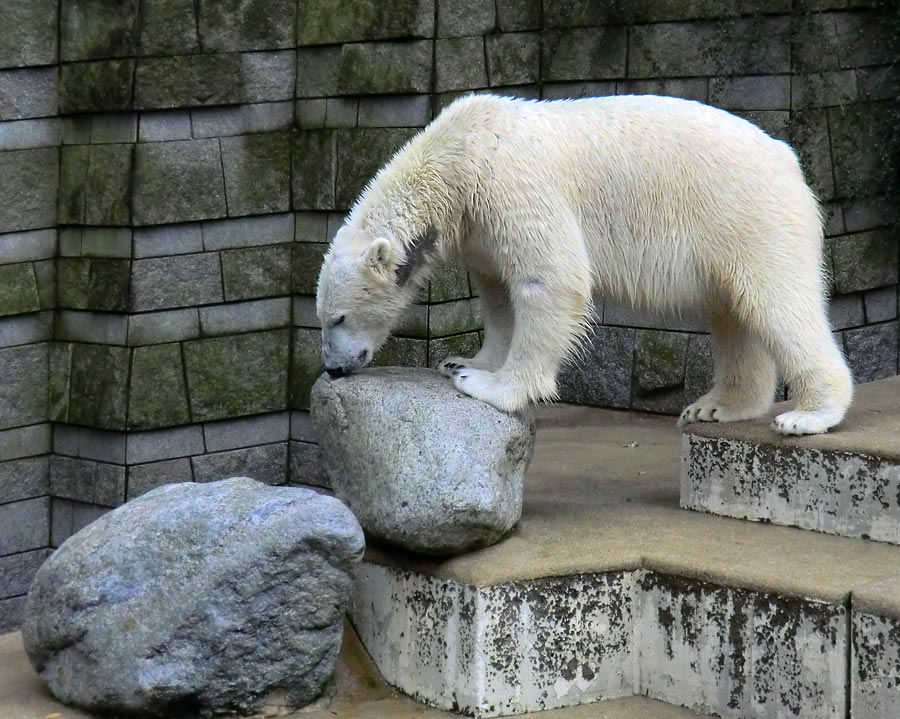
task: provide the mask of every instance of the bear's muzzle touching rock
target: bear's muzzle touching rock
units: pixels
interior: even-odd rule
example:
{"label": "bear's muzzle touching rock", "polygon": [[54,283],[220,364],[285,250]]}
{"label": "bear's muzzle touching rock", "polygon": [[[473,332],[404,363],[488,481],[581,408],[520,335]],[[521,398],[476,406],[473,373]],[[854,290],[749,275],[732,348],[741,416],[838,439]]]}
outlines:
{"label": "bear's muzzle touching rock", "polygon": [[436,372],[424,369],[384,368],[365,370],[336,380],[323,375],[312,388],[311,411],[324,463],[336,495],[350,506],[370,538],[425,554],[450,555],[493,544],[509,532],[521,517],[524,474],[532,456],[535,431],[532,413],[508,414],[460,393]]}
{"label": "bear's muzzle touching rock", "polygon": [[352,573],[364,550],[363,531],[349,510],[337,500],[306,489],[268,486],[245,477],[204,484],[185,483],[164,485],[108,513],[67,540],[38,571],[26,603],[23,640],[30,659],[51,693],[63,702],[116,716],[205,717],[229,712],[252,713],[276,702],[299,707],[321,696],[333,671],[341,642],[344,613],[352,586]]}

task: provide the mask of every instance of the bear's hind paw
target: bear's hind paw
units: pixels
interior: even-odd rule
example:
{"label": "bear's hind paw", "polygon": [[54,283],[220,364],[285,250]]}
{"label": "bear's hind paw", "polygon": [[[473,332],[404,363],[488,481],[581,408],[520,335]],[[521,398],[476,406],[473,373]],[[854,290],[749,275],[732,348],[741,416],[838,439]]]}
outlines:
{"label": "bear's hind paw", "polygon": [[805,435],[825,433],[832,427],[839,423],[842,418],[842,413],[834,409],[825,408],[817,410],[795,410],[786,412],[775,417],[770,427],[778,433],[784,435]]}

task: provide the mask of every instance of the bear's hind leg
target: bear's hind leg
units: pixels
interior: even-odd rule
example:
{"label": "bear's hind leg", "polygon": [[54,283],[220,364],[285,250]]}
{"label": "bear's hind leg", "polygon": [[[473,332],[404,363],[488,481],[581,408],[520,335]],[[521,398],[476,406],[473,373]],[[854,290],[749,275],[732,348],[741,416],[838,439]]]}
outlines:
{"label": "bear's hind leg", "polygon": [[714,363],[714,382],[710,391],[684,409],[678,421],[678,426],[682,427],[692,422],[725,422],[745,420],[758,417],[766,413],[772,406],[776,382],[775,363],[761,338],[739,322],[733,315],[714,312],[710,318]]}
{"label": "bear's hind leg", "polygon": [[484,326],[484,339],[481,349],[471,358],[456,356],[449,356],[439,365],[439,370],[444,376],[452,377],[455,372],[465,369],[476,369],[495,371],[501,367],[507,356],[512,336],[514,317],[508,293],[500,281],[479,273],[471,272],[471,277],[479,298]]}
{"label": "bear's hind leg", "polygon": [[771,427],[780,434],[799,435],[824,433],[842,420],[852,399],[853,387],[852,376],[831,332],[823,304],[811,298],[806,302],[796,297],[789,300],[780,308],[767,308],[766,317],[768,328],[766,339],[774,355],[792,396],[796,399],[795,409],[776,416]]}

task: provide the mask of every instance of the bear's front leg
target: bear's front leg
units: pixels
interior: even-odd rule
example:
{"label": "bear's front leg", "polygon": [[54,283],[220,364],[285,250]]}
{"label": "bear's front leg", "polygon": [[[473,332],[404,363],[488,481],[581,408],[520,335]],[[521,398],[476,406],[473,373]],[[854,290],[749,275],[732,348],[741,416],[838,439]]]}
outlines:
{"label": "bear's front leg", "polygon": [[515,309],[515,320],[510,347],[503,365],[495,372],[471,368],[457,369],[453,375],[453,383],[458,390],[508,412],[518,411],[530,403],[556,397],[556,377],[563,360],[568,354],[582,329],[582,323],[589,305],[589,284],[582,291],[569,286],[555,287],[549,282],[534,278],[519,283],[510,290],[512,305]]}
{"label": "bear's front leg", "polygon": [[446,358],[439,367],[441,374],[451,378],[455,372],[467,369],[485,370],[491,372],[499,370],[508,355],[513,329],[514,317],[509,294],[500,280],[478,272],[470,271],[471,278],[479,298],[484,328],[484,339],[481,349],[473,358],[467,358],[453,355]]}

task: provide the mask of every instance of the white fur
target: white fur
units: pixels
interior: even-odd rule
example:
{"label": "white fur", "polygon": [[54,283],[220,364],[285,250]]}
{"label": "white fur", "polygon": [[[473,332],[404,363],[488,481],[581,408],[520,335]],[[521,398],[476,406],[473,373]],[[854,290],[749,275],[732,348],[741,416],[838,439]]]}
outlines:
{"label": "white fur", "polygon": [[[320,279],[318,304],[326,347],[341,345],[327,329],[337,316],[347,315],[345,334],[355,339],[369,332],[364,349],[374,354],[437,260],[456,256],[471,272],[481,297],[485,324],[485,345],[473,359],[449,358],[442,369],[460,390],[507,411],[556,395],[556,373],[584,336],[593,293],[639,308],[672,312],[701,308],[710,312],[716,367],[714,389],[685,410],[679,422],[736,420],[760,416],[772,405],[777,368],[797,399],[797,410],[777,417],[772,427],[785,434],[823,432],[841,420],[851,400],[853,381],[828,327],[821,262],[822,234],[820,210],[791,148],[731,114],[694,102],[656,96],[627,96],[546,103],[474,95],[454,103],[382,168],[356,205],[328,255]],[[429,227],[438,229],[436,249],[417,265],[410,282],[401,287],[390,281]],[[376,237],[389,241],[392,255],[374,266],[361,259]],[[351,341],[351,349],[330,355],[355,368],[351,355],[361,349]]]}

